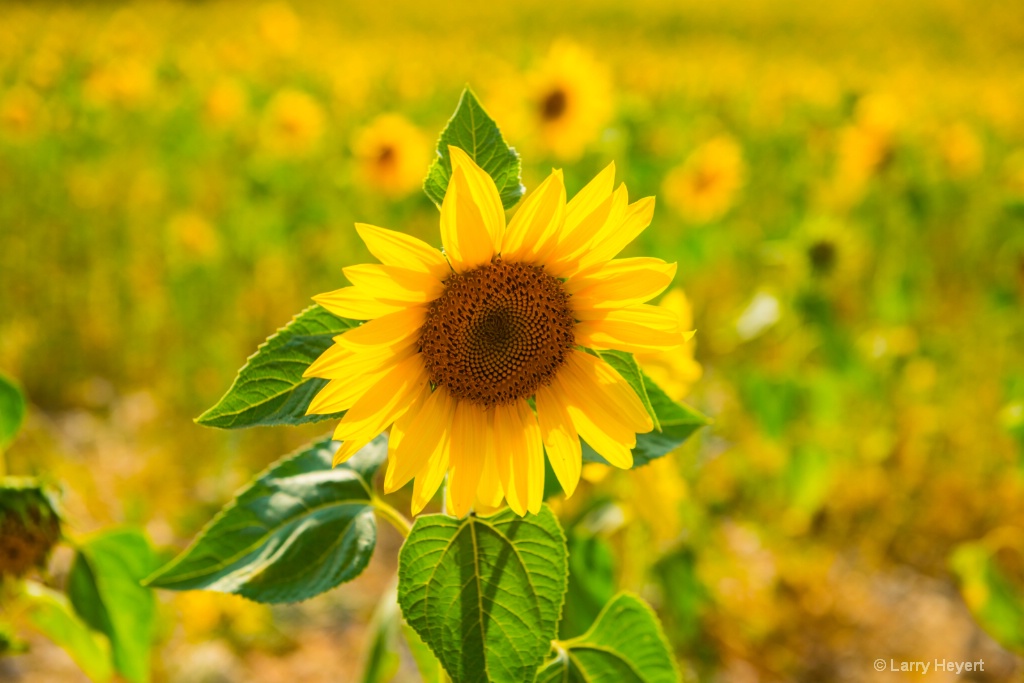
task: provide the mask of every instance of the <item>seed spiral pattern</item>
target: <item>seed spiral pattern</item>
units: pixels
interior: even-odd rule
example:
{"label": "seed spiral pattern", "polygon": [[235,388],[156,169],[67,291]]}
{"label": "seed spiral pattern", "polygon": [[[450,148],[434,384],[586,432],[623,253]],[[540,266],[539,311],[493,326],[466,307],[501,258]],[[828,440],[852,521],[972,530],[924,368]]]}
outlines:
{"label": "seed spiral pattern", "polygon": [[498,260],[474,270],[450,276],[440,297],[431,303],[420,337],[420,347],[430,379],[436,385],[446,387],[453,398],[485,406],[508,403],[533,395],[539,387],[547,385],[564,362],[574,343],[574,320],[568,297],[560,281],[537,266]]}

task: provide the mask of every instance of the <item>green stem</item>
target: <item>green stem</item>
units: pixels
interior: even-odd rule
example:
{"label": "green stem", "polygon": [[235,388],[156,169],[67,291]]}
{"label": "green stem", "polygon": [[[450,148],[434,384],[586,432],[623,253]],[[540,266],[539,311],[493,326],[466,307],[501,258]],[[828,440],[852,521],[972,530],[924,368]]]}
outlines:
{"label": "green stem", "polygon": [[394,527],[404,538],[408,538],[412,526],[408,519],[392,506],[379,497],[375,495],[371,498],[371,503],[378,513]]}

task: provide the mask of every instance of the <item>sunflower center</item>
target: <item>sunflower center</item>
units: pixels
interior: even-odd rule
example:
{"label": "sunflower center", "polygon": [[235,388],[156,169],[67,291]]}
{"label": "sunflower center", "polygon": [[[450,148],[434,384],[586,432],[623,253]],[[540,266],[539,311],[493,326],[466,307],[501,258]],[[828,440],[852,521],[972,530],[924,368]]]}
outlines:
{"label": "sunflower center", "polygon": [[831,242],[824,240],[819,240],[812,244],[808,250],[808,257],[815,273],[824,275],[829,273],[834,269],[837,258],[837,253],[836,246]]}
{"label": "sunflower center", "polygon": [[382,166],[390,166],[395,161],[396,153],[394,148],[389,145],[384,145],[379,151],[377,159],[377,163]]}
{"label": "sunflower center", "polygon": [[544,272],[543,268],[519,263],[509,263],[499,260],[471,271],[450,276],[440,297],[431,303],[420,337],[421,350],[431,381],[446,388],[454,398],[486,406],[509,403],[533,395],[537,389],[549,383],[574,345],[574,318],[565,292],[560,281]]}
{"label": "sunflower center", "polygon": [[561,117],[564,113],[567,107],[567,97],[565,91],[559,88],[552,91],[542,100],[541,107],[541,113],[543,118],[548,121],[552,121]]}

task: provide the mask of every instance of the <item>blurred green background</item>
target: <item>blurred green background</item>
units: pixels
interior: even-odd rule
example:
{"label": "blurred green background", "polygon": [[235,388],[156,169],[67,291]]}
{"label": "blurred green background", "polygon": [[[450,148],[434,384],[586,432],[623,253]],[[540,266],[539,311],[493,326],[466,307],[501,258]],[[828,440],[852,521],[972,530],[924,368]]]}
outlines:
{"label": "blurred green background", "polygon": [[[122,523],[141,526],[159,547],[180,548],[253,472],[321,431],[316,428],[229,433],[200,428],[190,420],[217,399],[255,346],[321,292],[342,287],[341,267],[371,259],[351,227],[357,221],[400,229],[437,244],[437,210],[420,190],[435,139],[468,82],[522,155],[528,191],[554,167],[562,167],[571,193],[612,159],[633,197],[658,195],[654,224],[628,251],[674,260],[693,314],[701,379],[683,359],[674,367],[687,376],[676,390],[717,421],[679,453],[631,474],[587,469],[585,485],[557,510],[579,546],[611,566],[617,587],[638,591],[656,605],[687,676],[709,681],[896,681],[904,674],[873,671],[875,658],[985,660],[985,671],[958,680],[1012,681],[1024,673],[1024,194],[1024,4],[964,0],[834,3],[757,0],[562,4],[530,0],[514,4],[444,3],[0,3],[0,368],[21,381],[32,404],[29,427],[7,454],[10,471],[60,481],[73,534]],[[398,537],[387,530],[370,572],[310,604],[272,609],[213,594],[161,595],[163,616],[154,674],[157,681],[358,681],[370,614],[393,573]],[[40,640],[31,654],[0,663],[0,677],[21,681],[82,679],[65,656]],[[406,656],[397,680],[419,680]]]}

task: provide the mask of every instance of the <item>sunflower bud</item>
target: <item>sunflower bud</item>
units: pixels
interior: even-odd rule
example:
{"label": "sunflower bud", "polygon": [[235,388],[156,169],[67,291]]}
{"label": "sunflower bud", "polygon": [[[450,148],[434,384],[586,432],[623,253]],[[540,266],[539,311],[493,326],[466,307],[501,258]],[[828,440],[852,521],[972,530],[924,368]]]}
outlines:
{"label": "sunflower bud", "polygon": [[44,566],[53,547],[61,536],[60,521],[52,501],[40,482],[32,478],[7,477],[0,479],[0,577],[21,577],[33,568]]}

